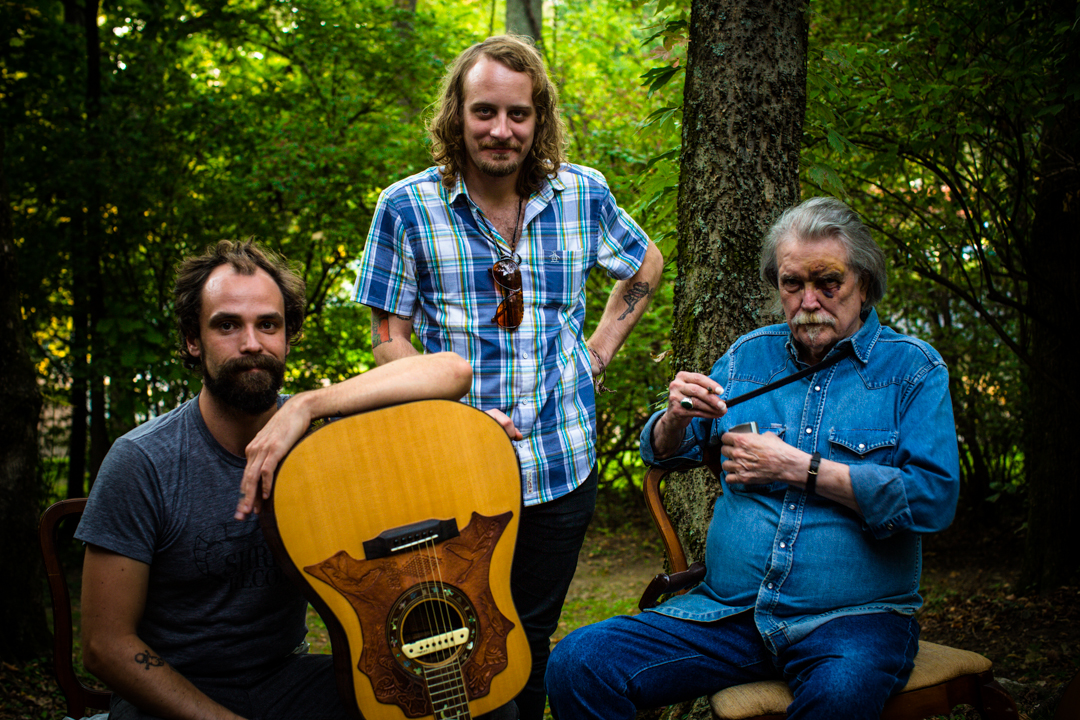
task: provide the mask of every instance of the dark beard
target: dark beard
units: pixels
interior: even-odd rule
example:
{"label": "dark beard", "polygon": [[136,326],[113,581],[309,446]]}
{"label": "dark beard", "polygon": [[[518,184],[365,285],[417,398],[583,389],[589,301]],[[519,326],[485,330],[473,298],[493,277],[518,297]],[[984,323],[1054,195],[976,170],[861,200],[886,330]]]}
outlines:
{"label": "dark beard", "polygon": [[481,162],[477,162],[477,166],[482,172],[491,177],[506,177],[511,175],[518,171],[523,163],[519,162],[490,163],[486,161]]}
{"label": "dark beard", "polygon": [[[210,376],[204,360],[202,367],[204,388],[227,406],[251,415],[257,415],[267,411],[276,404],[279,391],[283,385],[284,363],[269,355],[254,355],[231,359],[224,363],[219,369],[217,377]],[[244,372],[253,368],[258,368],[263,372],[251,373]]]}

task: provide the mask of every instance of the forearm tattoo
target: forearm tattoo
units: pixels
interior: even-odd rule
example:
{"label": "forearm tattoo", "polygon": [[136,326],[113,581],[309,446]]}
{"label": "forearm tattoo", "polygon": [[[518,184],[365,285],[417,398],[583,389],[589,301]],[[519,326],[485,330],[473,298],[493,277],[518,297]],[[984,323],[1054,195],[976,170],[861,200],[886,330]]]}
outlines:
{"label": "forearm tattoo", "polygon": [[134,658],[135,662],[143,665],[145,670],[149,670],[152,667],[161,667],[165,665],[163,658],[154,655],[148,650],[136,654]]}
{"label": "forearm tattoo", "polygon": [[384,343],[392,342],[389,330],[389,313],[386,311],[372,308],[372,350]]}
{"label": "forearm tattoo", "polygon": [[618,320],[622,320],[632,313],[633,313],[638,302],[651,295],[651,288],[648,282],[638,282],[631,286],[623,296],[623,298],[627,305],[626,310],[619,316]]}

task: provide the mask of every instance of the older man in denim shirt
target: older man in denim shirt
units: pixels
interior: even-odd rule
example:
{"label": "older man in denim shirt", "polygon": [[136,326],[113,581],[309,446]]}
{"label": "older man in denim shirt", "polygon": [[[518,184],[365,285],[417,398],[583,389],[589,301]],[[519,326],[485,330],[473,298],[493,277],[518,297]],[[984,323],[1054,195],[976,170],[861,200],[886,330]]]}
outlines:
{"label": "older man in denim shirt", "polygon": [[[958,494],[958,454],[945,363],[928,344],[881,326],[873,306],[885,292],[885,258],[856,214],[836,199],[815,198],[785,212],[768,234],[762,251],[761,276],[778,289],[788,323],[764,328],[738,339],[707,375],[680,371],[670,386],[668,408],[653,417],[642,433],[642,455],[648,463],[668,467],[701,463],[703,447],[720,446],[724,495],[716,503],[707,543],[708,577],[693,591],[640,616],[615,618],[577,631],[556,646],[548,671],[549,694],[556,718],[632,718],[637,709],[665,705],[751,681],[783,678],[794,690],[788,718],[878,718],[888,697],[904,685],[917,652],[921,533],[940,531],[952,521]],[[802,379],[727,409],[725,401],[837,356],[841,359]],[[733,427],[754,421],[760,433],[730,432]]]}

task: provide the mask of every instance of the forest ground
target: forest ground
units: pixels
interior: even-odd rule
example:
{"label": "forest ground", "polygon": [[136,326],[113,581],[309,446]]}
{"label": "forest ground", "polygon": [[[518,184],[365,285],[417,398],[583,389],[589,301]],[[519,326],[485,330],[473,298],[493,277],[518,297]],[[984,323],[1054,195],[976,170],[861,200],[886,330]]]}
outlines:
{"label": "forest ground", "polygon": [[[1022,594],[1015,589],[1023,561],[1018,519],[991,524],[958,523],[944,533],[925,539],[923,587],[926,603],[920,614],[923,639],[979,652],[994,661],[995,673],[1015,698],[1024,718],[1039,720],[1051,717],[1060,690],[1080,669],[1080,585],[1067,585],[1040,596]],[[662,549],[649,522],[635,512],[626,512],[624,504],[616,513],[605,512],[603,506],[588,535],[556,640],[579,626],[617,613],[636,612],[636,602],[649,578],[663,569]],[[16,720],[58,720],[64,717],[64,701],[52,677],[50,658],[17,664],[0,663],[0,718]],[[311,625],[314,648],[325,648],[325,630]]]}

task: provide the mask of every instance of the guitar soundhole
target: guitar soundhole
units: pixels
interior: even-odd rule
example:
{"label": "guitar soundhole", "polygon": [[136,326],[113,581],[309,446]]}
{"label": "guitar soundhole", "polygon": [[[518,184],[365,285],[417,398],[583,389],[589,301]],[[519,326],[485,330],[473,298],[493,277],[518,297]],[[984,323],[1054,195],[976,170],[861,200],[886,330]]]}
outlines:
{"label": "guitar soundhole", "polygon": [[441,583],[426,582],[409,588],[394,604],[387,619],[387,639],[395,659],[406,671],[421,677],[425,667],[430,668],[454,662],[461,664],[467,661],[476,646],[476,634],[479,625],[475,609],[464,594],[455,587]]}

